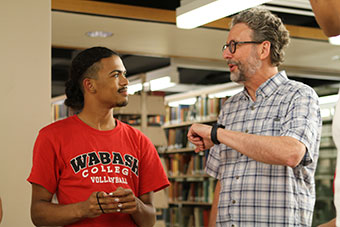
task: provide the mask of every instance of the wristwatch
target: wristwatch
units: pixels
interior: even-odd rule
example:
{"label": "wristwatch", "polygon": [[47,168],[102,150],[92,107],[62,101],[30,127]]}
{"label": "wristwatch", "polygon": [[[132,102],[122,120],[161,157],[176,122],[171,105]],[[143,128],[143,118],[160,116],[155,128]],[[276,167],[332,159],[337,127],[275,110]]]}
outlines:
{"label": "wristwatch", "polygon": [[226,127],[221,124],[218,124],[216,123],[212,125],[211,134],[211,140],[214,144],[219,145],[220,143],[217,138],[217,129],[219,128],[223,128],[223,129]]}

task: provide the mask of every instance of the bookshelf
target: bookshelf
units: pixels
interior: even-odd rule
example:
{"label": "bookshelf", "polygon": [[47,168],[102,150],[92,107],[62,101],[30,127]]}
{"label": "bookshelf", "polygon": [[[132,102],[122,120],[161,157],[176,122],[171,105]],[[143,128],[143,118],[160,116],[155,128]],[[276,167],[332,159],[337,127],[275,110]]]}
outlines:
{"label": "bookshelf", "polygon": [[322,129],[318,163],[315,175],[316,193],[316,200],[313,217],[313,226],[317,226],[324,223],[328,222],[336,216],[336,213],[333,201],[334,199],[333,187],[335,168],[336,168],[337,150],[335,146],[334,142],[332,138],[332,121],[335,109],[335,103],[331,103],[333,104],[321,105],[321,112],[323,116],[322,119],[323,122]]}
{"label": "bookshelf", "polygon": [[165,112],[164,103],[164,96],[148,95],[129,95],[129,103],[126,107],[114,108],[113,115],[118,119],[142,131],[147,137],[151,139],[152,143],[157,147],[162,146],[166,146],[167,144],[164,130],[160,127],[163,125]]}
{"label": "bookshelf", "polygon": [[66,95],[62,95],[60,96],[59,96],[52,98],[51,103],[51,120],[52,122],[63,119],[71,115],[72,114],[70,109],[65,105],[64,104],[64,100],[66,99]]}
{"label": "bookshelf", "polygon": [[169,205],[169,209],[166,211],[165,218],[167,226],[208,226],[209,216],[214,195],[214,191],[216,184],[216,180],[206,174],[204,170],[209,150],[195,153],[194,149],[194,145],[187,140],[187,136],[188,130],[193,123],[198,123],[211,124],[216,122],[219,111],[226,98],[220,98],[210,97],[206,94],[195,96],[195,100],[194,104],[180,104],[177,106],[166,106],[166,111],[165,122],[163,126],[167,140],[167,147],[160,153],[164,158],[169,179],[171,183],[168,191]]}

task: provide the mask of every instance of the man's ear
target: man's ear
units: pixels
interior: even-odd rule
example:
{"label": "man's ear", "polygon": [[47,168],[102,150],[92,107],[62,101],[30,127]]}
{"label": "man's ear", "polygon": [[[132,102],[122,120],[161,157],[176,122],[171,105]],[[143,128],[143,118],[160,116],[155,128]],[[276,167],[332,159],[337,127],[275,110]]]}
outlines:
{"label": "man's ear", "polygon": [[271,43],[269,41],[265,41],[259,46],[261,46],[260,55],[259,54],[261,60],[268,58],[268,57],[270,58]]}
{"label": "man's ear", "polygon": [[90,93],[95,93],[96,91],[95,87],[94,82],[93,80],[89,78],[85,78],[83,81],[83,85],[84,91],[86,91]]}

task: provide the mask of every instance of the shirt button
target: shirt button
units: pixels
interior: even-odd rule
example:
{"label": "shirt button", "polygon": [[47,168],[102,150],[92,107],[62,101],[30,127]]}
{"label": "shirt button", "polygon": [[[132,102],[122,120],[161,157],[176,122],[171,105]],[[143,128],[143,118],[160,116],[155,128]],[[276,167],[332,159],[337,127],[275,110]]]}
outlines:
{"label": "shirt button", "polygon": [[236,202],[236,200],[232,200],[232,204],[235,204]]}
{"label": "shirt button", "polygon": [[248,133],[250,131],[247,129],[246,128],[245,133]]}
{"label": "shirt button", "polygon": [[236,227],[236,225],[232,224],[231,227]]}
{"label": "shirt button", "polygon": [[252,111],[253,110],[256,108],[253,106],[250,107]]}
{"label": "shirt button", "polygon": [[239,176],[236,176],[237,181],[239,178]]}

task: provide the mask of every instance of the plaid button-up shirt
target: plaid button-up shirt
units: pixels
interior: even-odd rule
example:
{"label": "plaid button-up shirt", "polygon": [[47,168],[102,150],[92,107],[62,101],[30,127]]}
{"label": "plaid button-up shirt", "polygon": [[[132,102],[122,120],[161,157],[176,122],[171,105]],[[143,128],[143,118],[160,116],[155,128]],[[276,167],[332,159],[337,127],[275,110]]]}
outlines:
{"label": "plaid button-up shirt", "polygon": [[256,101],[254,102],[245,90],[228,99],[221,110],[218,123],[225,125],[226,129],[253,134],[271,136],[290,136],[302,142],[306,147],[306,152],[300,164],[294,168],[278,165],[272,165],[256,161],[223,144],[217,145],[211,148],[207,162],[206,170],[208,174],[220,180],[221,188],[218,207],[217,226],[276,226],[311,226],[315,199],[315,188],[314,175],[318,157],[322,122],[319,108],[317,95],[313,89],[301,83],[288,79],[283,70],[261,85],[256,92]]}

